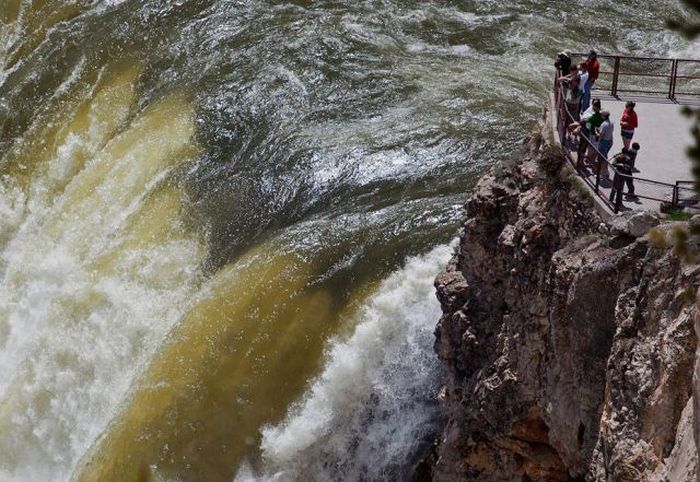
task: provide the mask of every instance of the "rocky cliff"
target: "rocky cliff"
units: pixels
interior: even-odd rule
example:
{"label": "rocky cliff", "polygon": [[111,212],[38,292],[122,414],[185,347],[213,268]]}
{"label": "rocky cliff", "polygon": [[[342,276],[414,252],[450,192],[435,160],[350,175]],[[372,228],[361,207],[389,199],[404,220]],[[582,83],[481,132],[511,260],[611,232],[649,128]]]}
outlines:
{"label": "rocky cliff", "polygon": [[[527,142],[520,160],[496,166],[480,180],[466,204],[466,216],[457,253],[435,282],[443,312],[436,331],[436,350],[449,372],[441,398],[447,419],[432,471],[433,480],[546,481],[588,480],[605,481],[695,480],[697,456],[693,426],[693,368],[695,361],[694,300],[700,274],[698,265],[685,265],[663,241],[679,223],[665,224],[649,214],[626,214],[606,223],[596,214],[590,197],[553,147],[537,132]],[[658,223],[651,238],[645,232]]]}

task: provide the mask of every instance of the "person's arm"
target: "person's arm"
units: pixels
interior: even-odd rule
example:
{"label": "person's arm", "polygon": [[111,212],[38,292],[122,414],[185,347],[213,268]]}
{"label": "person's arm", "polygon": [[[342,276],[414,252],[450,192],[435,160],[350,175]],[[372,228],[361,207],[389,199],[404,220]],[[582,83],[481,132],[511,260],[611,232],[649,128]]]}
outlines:
{"label": "person's arm", "polygon": [[622,153],[618,153],[613,156],[613,157],[609,159],[610,164],[613,165],[620,163],[620,158],[625,155]]}

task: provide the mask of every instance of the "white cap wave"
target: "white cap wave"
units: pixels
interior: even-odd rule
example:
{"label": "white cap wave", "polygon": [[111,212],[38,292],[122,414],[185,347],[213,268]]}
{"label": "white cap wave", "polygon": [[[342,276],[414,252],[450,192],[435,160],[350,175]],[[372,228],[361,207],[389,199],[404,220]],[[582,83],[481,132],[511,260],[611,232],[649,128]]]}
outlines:
{"label": "white cap wave", "polygon": [[404,268],[386,279],[360,312],[360,321],[350,339],[343,342],[336,340],[330,344],[325,367],[320,375],[310,386],[302,401],[291,409],[285,421],[277,426],[263,428],[262,451],[268,473],[255,478],[247,468],[238,474],[237,480],[261,479],[274,480],[355,480],[362,478],[380,480],[399,476],[416,461],[429,439],[439,417],[434,396],[440,382],[440,365],[432,350],[434,326],[441,314],[432,281],[451,255],[452,247],[440,246],[423,256],[409,258]]}

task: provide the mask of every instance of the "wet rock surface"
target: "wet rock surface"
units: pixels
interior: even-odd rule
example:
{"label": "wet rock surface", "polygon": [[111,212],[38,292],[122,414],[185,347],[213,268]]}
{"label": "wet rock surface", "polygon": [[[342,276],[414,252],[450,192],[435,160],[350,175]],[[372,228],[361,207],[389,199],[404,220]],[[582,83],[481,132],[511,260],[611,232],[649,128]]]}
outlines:
{"label": "wet rock surface", "polygon": [[456,254],[435,282],[444,313],[437,326],[435,349],[449,371],[442,400],[447,419],[432,471],[433,480],[539,480],[543,481],[592,480],[694,480],[697,460],[693,427],[693,370],[697,340],[693,325],[695,292],[700,274],[698,266],[685,266],[668,248],[658,247],[643,234],[653,225],[662,231],[672,228],[649,213],[631,213],[606,225],[592,208],[589,200],[565,168],[557,174],[542,168],[542,158],[552,158],[552,150],[536,137],[531,140],[520,161],[505,169],[495,168],[481,179],[466,204],[467,215]]}

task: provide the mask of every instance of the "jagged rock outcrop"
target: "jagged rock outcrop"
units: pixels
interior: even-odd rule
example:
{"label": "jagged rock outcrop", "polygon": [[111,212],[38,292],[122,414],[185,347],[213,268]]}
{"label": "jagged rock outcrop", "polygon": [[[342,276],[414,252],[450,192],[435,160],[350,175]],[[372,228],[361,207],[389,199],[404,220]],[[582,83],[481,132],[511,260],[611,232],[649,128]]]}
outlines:
{"label": "jagged rock outcrop", "polygon": [[[520,162],[494,168],[480,180],[466,204],[466,216],[458,252],[435,281],[443,312],[436,331],[436,351],[448,369],[447,383],[441,396],[447,420],[432,472],[433,480],[546,481],[589,480],[603,481],[670,480],[695,480],[697,456],[693,426],[693,371],[697,341],[693,324],[695,292],[700,278],[700,266],[685,266],[673,251],[645,237],[639,223],[656,224],[648,215],[617,219],[612,225],[603,221],[591,206],[591,200],[539,134],[530,140]],[[673,227],[662,222],[656,229],[665,232]]]}

